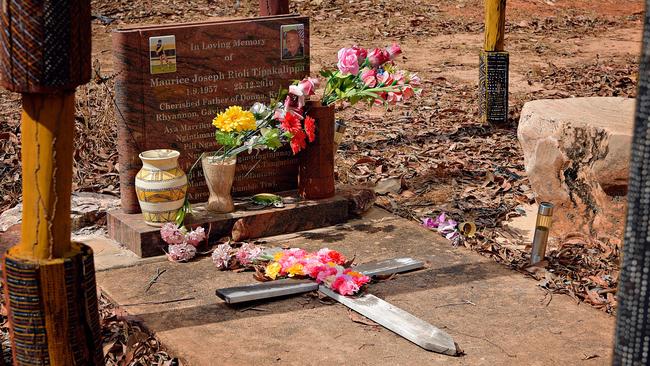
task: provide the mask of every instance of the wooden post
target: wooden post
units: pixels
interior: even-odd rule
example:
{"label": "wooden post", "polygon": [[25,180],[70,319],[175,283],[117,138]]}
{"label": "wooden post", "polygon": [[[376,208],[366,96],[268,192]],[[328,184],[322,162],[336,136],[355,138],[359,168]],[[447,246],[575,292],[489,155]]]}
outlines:
{"label": "wooden post", "polygon": [[32,258],[45,260],[55,258],[63,258],[70,250],[71,225],[70,220],[70,200],[71,190],[74,131],[74,93],[68,92],[59,94],[23,94],[22,103],[21,134],[23,205],[21,242],[12,253],[24,258]]}
{"label": "wooden post", "polygon": [[259,0],[260,15],[263,16],[276,15],[285,14],[289,14],[289,0]]}
{"label": "wooden post", "polygon": [[485,38],[484,51],[504,51],[505,25],[506,0],[485,0]]}
{"label": "wooden post", "polygon": [[480,54],[479,79],[479,111],[483,122],[498,124],[506,123],[508,118],[509,54],[504,49],[506,0],[485,0],[485,37],[484,48]]}
{"label": "wooden post", "polygon": [[20,244],[8,250],[3,260],[5,300],[7,306],[14,365],[103,365],[92,249],[82,244],[71,242],[70,209],[74,144],[74,88],[90,80],[90,0],[74,1],[4,0],[0,21],[3,28],[0,37],[1,52],[0,84],[9,90],[22,93],[22,162],[23,218]]}

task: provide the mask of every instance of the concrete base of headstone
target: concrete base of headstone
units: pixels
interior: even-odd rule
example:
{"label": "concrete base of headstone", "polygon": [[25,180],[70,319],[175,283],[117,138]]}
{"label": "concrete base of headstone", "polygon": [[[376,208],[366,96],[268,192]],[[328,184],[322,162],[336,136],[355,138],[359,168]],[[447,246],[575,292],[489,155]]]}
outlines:
{"label": "concrete base of headstone", "polygon": [[[186,226],[194,228],[202,225],[211,242],[227,236],[231,236],[235,224],[249,228],[246,239],[252,239],[301,231],[333,225],[344,222],[349,218],[348,201],[345,197],[337,196],[328,199],[301,201],[297,198],[297,193],[293,191],[286,193],[279,193],[286,201],[291,200],[295,202],[287,204],[282,208],[263,208],[244,202],[237,203],[235,212],[224,214],[218,214],[207,211],[204,204],[193,205],[194,214],[186,220]],[[108,212],[108,229],[109,237],[124,245],[140,257],[149,257],[163,254],[167,246],[161,238],[159,228],[147,225],[144,221],[141,214],[127,214],[120,210]]]}
{"label": "concrete base of headstone", "polygon": [[578,231],[594,235],[603,234],[621,236],[624,226],[630,150],[633,128],[635,100],[630,98],[602,97],[550,100],[539,100],[528,102],[523,107],[518,129],[518,138],[523,151],[527,174],[538,202],[547,201],[555,204],[553,232],[559,234]]}

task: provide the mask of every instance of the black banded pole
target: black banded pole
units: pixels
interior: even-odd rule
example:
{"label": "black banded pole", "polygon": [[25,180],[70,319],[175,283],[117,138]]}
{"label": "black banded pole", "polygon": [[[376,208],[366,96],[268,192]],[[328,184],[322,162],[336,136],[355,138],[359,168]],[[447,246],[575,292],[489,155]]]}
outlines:
{"label": "black banded pole", "polygon": [[[630,166],[627,219],[623,252],[623,259],[617,295],[619,303],[616,326],[613,365],[650,365],[650,242],[649,238],[650,232],[650,88],[650,13],[646,12],[642,54],[639,70],[639,84],[635,125]],[[646,10],[650,5],[650,0],[646,0]]]}

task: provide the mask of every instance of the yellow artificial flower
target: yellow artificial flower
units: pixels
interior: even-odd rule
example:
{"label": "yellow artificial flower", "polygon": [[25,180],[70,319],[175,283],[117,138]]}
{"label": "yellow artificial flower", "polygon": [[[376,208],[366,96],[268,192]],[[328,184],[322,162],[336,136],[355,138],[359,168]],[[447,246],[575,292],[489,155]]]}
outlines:
{"label": "yellow artificial flower", "polygon": [[281,265],[277,262],[274,262],[266,266],[265,271],[265,276],[270,278],[274,280],[276,279],[281,269]]}
{"label": "yellow artificial flower", "polygon": [[279,252],[274,255],[274,261],[278,261],[284,256],[284,252],[282,251]]}
{"label": "yellow artificial flower", "polygon": [[287,269],[288,275],[289,277],[298,276],[304,276],[303,265],[299,263],[296,263]]}
{"label": "yellow artificial flower", "polygon": [[331,261],[330,261],[326,263],[328,264],[327,265],[330,267],[336,267],[337,264]]}
{"label": "yellow artificial flower", "polygon": [[255,130],[256,126],[256,121],[252,112],[243,110],[240,106],[231,106],[214,118],[212,124],[221,131],[224,132]]}

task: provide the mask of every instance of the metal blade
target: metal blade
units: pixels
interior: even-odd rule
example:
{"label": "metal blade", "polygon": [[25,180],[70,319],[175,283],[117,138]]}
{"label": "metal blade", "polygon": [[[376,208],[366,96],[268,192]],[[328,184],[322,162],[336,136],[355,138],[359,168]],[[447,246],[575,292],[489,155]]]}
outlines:
{"label": "metal blade", "polygon": [[321,285],[319,291],[364,316],[423,348],[430,351],[447,355],[455,356],[459,354],[456,344],[448,334],[428,323],[401,309],[373,295],[368,294],[357,297],[350,297],[341,295],[326,287]]}

